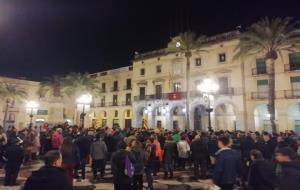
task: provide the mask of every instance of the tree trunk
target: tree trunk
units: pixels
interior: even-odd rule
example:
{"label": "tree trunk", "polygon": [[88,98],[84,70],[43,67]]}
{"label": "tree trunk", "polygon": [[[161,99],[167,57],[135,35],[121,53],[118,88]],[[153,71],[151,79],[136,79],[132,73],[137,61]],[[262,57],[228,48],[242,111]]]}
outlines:
{"label": "tree trunk", "polygon": [[8,130],[6,128],[6,122],[8,113],[9,105],[9,100],[6,100],[6,106],[3,120],[3,128],[6,130],[4,131]]}
{"label": "tree trunk", "polygon": [[269,71],[269,89],[268,100],[268,111],[270,115],[270,119],[272,130],[273,132],[277,132],[277,130],[275,120],[275,97],[276,99],[275,90],[275,73],[274,64],[275,60],[271,58],[270,58],[266,60],[267,65],[268,65],[270,70]]}
{"label": "tree trunk", "polygon": [[190,129],[189,123],[190,125],[190,117],[189,110],[190,112],[189,106],[190,90],[189,86],[190,78],[190,61],[191,53],[192,52],[188,51],[185,54],[186,60],[187,58],[186,71],[186,129]]}

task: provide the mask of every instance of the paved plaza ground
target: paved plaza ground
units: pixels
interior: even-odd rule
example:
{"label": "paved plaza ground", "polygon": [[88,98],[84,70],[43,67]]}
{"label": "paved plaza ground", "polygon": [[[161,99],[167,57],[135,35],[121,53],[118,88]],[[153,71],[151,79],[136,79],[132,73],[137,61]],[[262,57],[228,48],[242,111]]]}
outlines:
{"label": "paved plaza ground", "polygon": [[[200,190],[210,190],[210,180],[187,181],[183,180],[188,178],[192,175],[191,171],[187,170],[188,171],[174,171],[174,179],[163,180],[163,172],[159,172],[158,175],[154,177],[154,186],[156,190],[187,190],[191,189]],[[107,165],[105,179],[99,182],[94,183],[91,179],[92,179],[91,167],[87,166],[87,176],[88,180],[83,181],[79,182],[74,182],[74,190],[112,190],[113,186],[112,181],[113,177],[110,173],[110,167],[111,166]],[[28,164],[22,166],[18,179],[19,186],[10,187],[6,187],[2,186],[3,182],[4,174],[4,170],[0,168],[0,190],[18,190],[22,189],[22,185],[23,185],[27,177],[30,176],[31,172],[37,170],[43,165],[41,161],[35,161]],[[143,184],[146,188],[147,183]],[[177,179],[180,178],[184,181],[179,180]]]}

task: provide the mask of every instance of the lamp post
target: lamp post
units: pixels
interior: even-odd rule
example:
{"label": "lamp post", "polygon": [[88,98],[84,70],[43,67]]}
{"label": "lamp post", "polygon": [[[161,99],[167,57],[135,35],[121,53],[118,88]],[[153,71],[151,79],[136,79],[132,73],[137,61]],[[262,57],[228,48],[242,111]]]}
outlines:
{"label": "lamp post", "polygon": [[84,94],[80,96],[77,100],[77,107],[79,111],[82,107],[82,111],[80,115],[80,125],[81,125],[83,129],[84,127],[84,120],[86,113],[85,113],[90,107],[90,105],[92,101],[92,96],[89,94]]}
{"label": "lamp post", "polygon": [[202,94],[203,92],[203,97],[204,99],[207,103],[206,111],[208,114],[208,130],[211,131],[212,131],[211,118],[211,113],[213,110],[213,108],[211,106],[210,98],[218,91],[219,87],[219,85],[215,83],[212,79],[205,79],[202,83],[197,86],[197,90],[199,90]]}
{"label": "lamp post", "polygon": [[28,101],[26,105],[27,111],[29,112],[30,122],[29,127],[32,127],[33,121],[33,115],[35,111],[36,113],[39,106],[37,102],[35,101]]}

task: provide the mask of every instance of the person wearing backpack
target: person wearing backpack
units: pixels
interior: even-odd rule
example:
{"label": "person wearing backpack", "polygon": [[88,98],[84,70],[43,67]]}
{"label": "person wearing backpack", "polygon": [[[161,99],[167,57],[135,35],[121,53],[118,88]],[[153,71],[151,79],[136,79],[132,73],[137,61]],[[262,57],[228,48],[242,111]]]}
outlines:
{"label": "person wearing backpack", "polygon": [[111,160],[111,164],[113,176],[114,190],[133,190],[132,184],[134,172],[132,172],[132,170],[134,171],[134,166],[133,168],[134,163],[134,159],[130,154],[130,153],[126,148],[126,144],[120,143],[118,149],[115,153],[113,153]]}

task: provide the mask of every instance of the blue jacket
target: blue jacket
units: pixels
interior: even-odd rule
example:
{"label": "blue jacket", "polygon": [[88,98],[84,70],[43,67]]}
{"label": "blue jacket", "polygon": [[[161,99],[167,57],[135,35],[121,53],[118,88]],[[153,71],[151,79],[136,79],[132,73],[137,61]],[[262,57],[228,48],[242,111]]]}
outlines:
{"label": "blue jacket", "polygon": [[216,154],[216,163],[213,174],[213,179],[214,183],[218,185],[227,184],[233,184],[236,182],[236,178],[241,172],[241,162],[237,154],[234,150],[230,149],[220,149]]}

